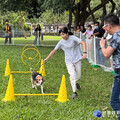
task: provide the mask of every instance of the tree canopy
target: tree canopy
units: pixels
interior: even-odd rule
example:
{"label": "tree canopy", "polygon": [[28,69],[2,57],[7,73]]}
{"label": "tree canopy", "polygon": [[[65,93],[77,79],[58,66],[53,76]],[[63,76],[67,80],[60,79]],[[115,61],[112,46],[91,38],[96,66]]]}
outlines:
{"label": "tree canopy", "polygon": [[24,11],[28,13],[28,17],[31,18],[35,17],[34,16],[38,18],[43,13],[44,9],[40,9],[42,8],[40,7],[44,2],[44,0],[40,0],[38,4],[38,0],[4,0],[6,1],[0,0],[1,6],[1,8],[2,12],[11,11],[17,12],[22,11]]}
{"label": "tree canopy", "polygon": [[[43,4],[43,6],[49,9],[52,7],[54,11],[52,12],[55,13],[61,13],[66,10],[69,11],[69,22],[68,26],[70,27],[72,23],[72,14],[74,15],[75,19],[75,26],[80,25],[78,24],[83,25],[84,25],[85,22],[89,16],[92,16],[93,20],[94,23],[96,20],[94,14],[97,11],[102,8],[103,13],[101,14],[103,15],[99,17],[103,18],[106,14],[107,13],[106,10],[106,4],[110,3],[109,2],[112,4],[111,11],[109,12],[114,12],[115,6],[115,4],[113,0],[97,0],[93,2],[93,0],[44,0],[46,1],[45,3],[47,4]],[[95,5],[92,4],[95,3]]]}
{"label": "tree canopy", "polygon": [[[87,19],[91,17],[93,22],[97,21],[97,19],[100,19],[102,21],[101,23],[103,24],[103,19],[105,15],[109,13],[113,13],[115,9],[115,5],[116,5],[114,1],[119,1],[117,0],[94,0],[96,1],[90,0],[4,0],[6,1],[0,0],[1,4],[1,9],[3,12],[8,11],[12,11],[17,12],[22,11],[26,12],[27,15],[28,13],[28,18],[34,18],[34,17],[38,18],[44,13],[52,9],[52,13],[58,17],[61,15],[65,13],[65,11],[68,11],[69,14],[67,15],[69,16],[68,25],[69,29],[70,29],[73,22],[75,26],[80,25],[84,25]],[[57,20],[58,18],[57,19],[54,15],[53,18]],[[109,5],[109,12],[108,9],[108,3]],[[74,21],[71,20],[73,20],[73,15],[74,17]],[[97,15],[97,17],[95,16]],[[96,13],[97,11],[97,14]]]}

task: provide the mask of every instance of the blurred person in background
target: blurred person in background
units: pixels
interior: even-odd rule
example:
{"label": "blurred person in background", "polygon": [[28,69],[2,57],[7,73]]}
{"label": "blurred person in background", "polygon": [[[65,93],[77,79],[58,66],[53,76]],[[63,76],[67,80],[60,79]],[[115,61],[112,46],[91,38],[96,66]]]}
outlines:
{"label": "blurred person in background", "polygon": [[92,54],[92,48],[91,50],[92,46],[92,39],[89,39],[89,35],[90,37],[93,33],[93,30],[91,25],[88,25],[87,28],[86,32],[85,32],[82,34],[86,36],[86,41],[88,54],[87,54],[90,61]]}
{"label": "blurred person in background", "polygon": [[5,45],[8,41],[8,37],[9,39],[9,44],[11,44],[11,40],[12,36],[11,26],[9,24],[7,20],[6,23],[4,30],[5,32]]}
{"label": "blurred person in background", "polygon": [[76,32],[80,32],[80,27],[81,26],[77,25],[76,30]]}
{"label": "blurred person in background", "polygon": [[102,38],[105,32],[105,30],[101,27],[99,22],[96,22],[94,25],[94,30],[92,35],[88,37],[90,38],[89,39],[92,37],[96,36],[97,37],[96,40],[96,52],[97,64],[104,65],[105,58],[101,50],[99,42],[100,42],[101,36]]}
{"label": "blurred person in background", "polygon": [[83,34],[86,30],[86,27],[85,29],[84,25],[80,25],[80,30]]}
{"label": "blurred person in background", "polygon": [[119,25],[120,23],[120,9],[117,13],[117,15],[119,19]]}
{"label": "blurred person in background", "polygon": [[37,24],[37,27],[35,29],[35,39],[33,44],[36,45],[37,40],[38,38],[38,45],[40,45],[40,40],[41,28],[39,24]]}

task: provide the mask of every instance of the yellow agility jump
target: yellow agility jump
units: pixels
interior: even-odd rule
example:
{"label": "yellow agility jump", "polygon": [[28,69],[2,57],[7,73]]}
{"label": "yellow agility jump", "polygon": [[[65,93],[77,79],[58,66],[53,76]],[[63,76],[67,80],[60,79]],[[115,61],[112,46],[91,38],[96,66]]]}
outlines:
{"label": "yellow agility jump", "polygon": [[[34,60],[38,55],[38,60],[36,65],[38,65],[40,62],[41,60],[41,63],[40,70],[36,72],[41,73],[42,73],[43,76],[45,76],[45,70],[43,60],[41,58],[40,53],[38,49],[35,45],[29,44],[28,46],[28,44],[24,46],[22,50],[21,61],[22,59],[23,64],[31,66],[29,65],[31,64],[27,64],[24,60],[23,58],[25,58],[29,60]],[[29,71],[12,71],[10,70],[10,66],[9,59],[7,59],[6,67],[5,72],[5,76],[8,76],[12,73],[32,73]],[[28,56],[24,54],[27,50],[28,51],[29,50],[33,50],[37,52],[36,54],[32,54],[35,56]]]}
{"label": "yellow agility jump", "polygon": [[5,102],[10,101],[15,101],[15,96],[58,96],[58,98],[54,100],[62,103],[70,100],[68,98],[67,96],[67,92],[65,79],[65,75],[63,75],[60,87],[59,92],[58,94],[54,93],[56,94],[51,93],[47,94],[14,94],[13,79],[13,77],[11,73],[10,76],[9,80],[8,85],[4,99],[1,100]]}
{"label": "yellow agility jump", "polygon": [[[5,71],[5,76],[8,76],[12,73],[31,73],[31,71],[11,71],[10,66],[9,59],[7,59],[7,61]],[[41,60],[41,63],[40,70],[35,72],[41,73],[44,77],[45,75],[45,69],[44,65],[43,60]]]}
{"label": "yellow agility jump", "polygon": [[[31,44],[30,45],[28,44],[24,46],[22,50],[22,53],[21,58],[22,62],[26,65],[29,65],[30,67],[30,64],[26,63],[23,58],[25,58],[29,60],[34,60],[38,55],[38,61],[36,65],[38,65],[38,64],[41,60],[41,56],[39,51],[37,47],[35,45]],[[32,57],[30,55],[29,57],[25,55],[25,52],[29,50],[33,50],[37,52],[37,54]]]}
{"label": "yellow agility jump", "polygon": [[16,96],[58,96],[60,94],[13,94]]}

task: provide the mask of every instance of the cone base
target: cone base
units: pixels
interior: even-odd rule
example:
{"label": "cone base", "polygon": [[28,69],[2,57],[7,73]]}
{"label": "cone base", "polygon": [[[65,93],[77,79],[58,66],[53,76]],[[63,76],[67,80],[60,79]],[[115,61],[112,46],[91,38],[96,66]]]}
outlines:
{"label": "cone base", "polygon": [[10,75],[11,74],[6,74],[4,75],[5,77]]}
{"label": "cone base", "polygon": [[55,101],[63,103],[64,102],[69,101],[69,99],[63,100],[61,100],[57,98],[56,100],[55,98]]}
{"label": "cone base", "polygon": [[10,101],[15,101],[15,99],[8,99],[4,98],[1,100],[5,102]]}

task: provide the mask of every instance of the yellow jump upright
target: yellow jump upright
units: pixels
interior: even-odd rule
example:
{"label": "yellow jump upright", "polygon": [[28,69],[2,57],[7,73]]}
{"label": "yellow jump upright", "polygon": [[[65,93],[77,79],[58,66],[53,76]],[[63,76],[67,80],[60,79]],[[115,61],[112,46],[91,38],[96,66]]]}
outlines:
{"label": "yellow jump upright", "polygon": [[5,71],[5,76],[9,76],[11,73],[9,61],[9,59],[7,59],[7,61]]}
{"label": "yellow jump upright", "polygon": [[42,76],[45,76],[45,69],[43,59],[41,61],[41,65],[40,69],[39,74],[42,74]]}
{"label": "yellow jump upright", "polygon": [[13,77],[11,73],[10,76],[8,86],[6,91],[5,98],[1,100],[5,102],[10,101],[14,101],[15,100],[14,93],[13,81]]}
{"label": "yellow jump upright", "polygon": [[66,86],[65,75],[63,75],[60,88],[58,96],[57,100],[56,98],[55,101],[62,102],[62,103],[70,100],[68,99],[67,95],[67,91]]}

